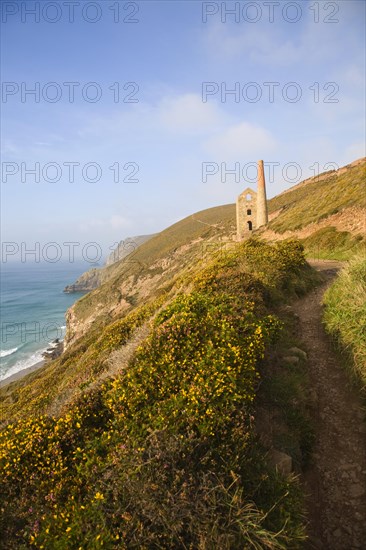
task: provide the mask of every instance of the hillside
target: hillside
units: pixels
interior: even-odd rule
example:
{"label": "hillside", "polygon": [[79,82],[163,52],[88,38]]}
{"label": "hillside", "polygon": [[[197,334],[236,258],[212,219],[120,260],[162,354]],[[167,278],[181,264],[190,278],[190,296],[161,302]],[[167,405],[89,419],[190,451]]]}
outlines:
{"label": "hillside", "polygon": [[[0,390],[3,402],[1,418],[7,419],[0,434],[0,462],[3,502],[1,526],[3,548],[12,549],[24,547],[52,549],[103,548],[221,549],[240,548],[297,549],[304,539],[303,505],[298,483],[288,476],[292,467],[299,469],[307,460],[312,438],[304,404],[306,381],[303,356],[285,330],[286,313],[281,313],[284,303],[292,297],[303,294],[317,282],[317,276],[306,263],[299,243],[289,242],[271,246],[253,239],[219,254],[209,251],[199,266],[191,247],[191,263],[183,255],[184,270],[127,314],[117,316],[70,345],[66,353],[46,367]],[[276,431],[258,438],[253,424],[258,411],[265,416],[267,408],[276,409]],[[186,231],[198,239],[194,226],[187,221]]]}
{"label": "hillside", "polygon": [[[231,248],[235,238],[235,205],[231,204],[201,211],[178,222],[145,242],[124,259],[98,271],[99,288],[81,299],[68,311],[68,330],[66,338],[66,346],[87,331],[91,325],[101,324],[116,315],[127,311],[134,305],[152,296],[158,287],[186,269],[191,269],[196,262],[200,263],[215,248]],[[366,160],[362,159],[337,171],[307,180],[269,201],[270,224],[265,231],[259,231],[260,236],[272,241],[296,237],[301,238],[308,256],[335,259],[346,259],[365,247],[366,223],[366,197],[365,186]],[[93,280],[95,269],[86,276],[86,281]]]}
{"label": "hillside", "polygon": [[88,291],[88,292],[97,288],[106,280],[108,279],[108,267],[117,262],[122,260],[127,256],[135,251],[142,244],[154,236],[155,235],[145,235],[139,236],[129,237],[119,242],[116,248],[109,254],[103,267],[99,268],[92,268],[83,274],[73,283],[65,287],[64,292],[68,293]]}
{"label": "hillside", "polygon": [[324,296],[324,322],[327,330],[340,345],[342,349],[347,351],[348,359],[347,363],[353,369],[353,373],[360,381],[363,388],[363,392],[366,396],[366,254],[357,255],[351,260]]}
{"label": "hillside", "polygon": [[[269,201],[269,225],[263,236],[270,240],[275,240],[296,237],[302,240],[308,255],[316,257],[335,259],[348,259],[358,249],[362,248],[366,232],[366,159],[359,159],[337,170],[330,171],[308,179],[283,192]],[[156,247],[163,242],[162,257],[167,253],[172,255],[175,250],[166,248],[166,241],[170,241],[173,236],[181,246],[188,242],[191,235],[195,234],[205,239],[210,239],[209,234],[203,231],[205,223],[211,225],[218,229],[217,238],[231,240],[235,238],[235,204],[205,210],[178,223],[162,233],[162,237],[158,238],[151,247],[145,247],[142,253],[142,258],[150,257],[150,253],[156,254]],[[107,263],[107,268],[92,269],[85,273],[74,283],[65,288],[67,292],[93,290],[114,276],[120,269],[120,264],[114,269],[109,269],[111,263],[115,262],[116,254],[112,253]],[[121,260],[130,253],[123,240],[119,246],[123,256]],[[131,239],[139,246],[151,235]],[[137,246],[133,245],[130,260],[135,256]],[[144,266],[144,260],[138,255],[136,259]]]}
{"label": "hillside", "polygon": [[192,269],[204,261],[213,250],[232,244],[231,236],[235,231],[234,205],[225,206],[208,209],[188,217],[158,234],[140,246],[124,259],[102,270],[102,283],[100,287],[82,298],[67,313],[68,328],[66,339],[66,347],[82,334],[86,333],[91,325],[95,326],[104,323],[115,316],[124,313],[143,300],[147,300],[165,283],[169,284],[176,276]]}
{"label": "hillside", "polygon": [[[299,549],[305,537],[304,505],[298,483],[289,475],[292,470],[299,474],[308,463],[312,448],[313,430],[307,410],[309,397],[307,356],[294,332],[296,320],[288,303],[318,285],[321,277],[306,263],[302,245],[296,240],[284,240],[290,234],[316,239],[323,230],[325,253],[348,254],[362,247],[361,224],[365,206],[362,185],[365,160],[323,177],[320,182],[307,181],[270,201],[271,225],[246,242],[235,243],[235,205],[210,208],[182,220],[148,240],[123,259],[104,268],[101,285],[74,304],[67,314],[66,350],[61,357],[23,378],[0,388],[1,405],[0,460],[3,500],[1,527],[5,549],[26,548],[64,549],[91,548],[196,548],[200,550],[242,548]],[[330,190],[326,203],[320,200]]]}
{"label": "hillside", "polygon": [[[366,159],[361,159],[336,171],[332,171],[306,181],[284,192],[271,200],[269,204],[269,211],[272,218],[269,228],[279,233],[303,229],[309,225],[318,223],[327,218],[331,223],[335,220],[333,216],[349,209],[355,208],[354,212],[364,210],[366,206],[365,178],[366,174]],[[351,216],[344,228],[356,234],[361,233],[364,227],[358,225],[358,221]]]}
{"label": "hillside", "polygon": [[303,241],[308,254],[317,257],[340,259],[348,259],[357,251],[364,247],[366,231],[366,159],[360,159],[336,171],[320,175],[305,181],[286,191],[269,201],[270,222],[263,236],[269,240],[297,237]]}
{"label": "hillside", "polygon": [[128,237],[120,241],[117,246],[109,255],[106,260],[105,265],[108,266],[114,263],[123,259],[127,256],[133,252],[142,244],[150,239],[156,235],[152,234],[150,235],[142,235],[138,236]]}

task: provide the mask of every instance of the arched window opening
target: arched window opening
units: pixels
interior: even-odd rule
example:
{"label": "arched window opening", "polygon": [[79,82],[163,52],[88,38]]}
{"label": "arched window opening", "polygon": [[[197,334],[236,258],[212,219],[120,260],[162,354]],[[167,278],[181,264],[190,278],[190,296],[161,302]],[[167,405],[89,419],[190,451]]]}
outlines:
{"label": "arched window opening", "polygon": [[247,209],[247,215],[251,215],[252,211],[251,213],[251,209]]}
{"label": "arched window opening", "polygon": [[252,223],[253,222],[249,221],[247,222],[249,231],[252,231]]}
{"label": "arched window opening", "polygon": [[249,193],[247,193],[246,196],[246,200],[248,201],[252,200],[252,195]]}

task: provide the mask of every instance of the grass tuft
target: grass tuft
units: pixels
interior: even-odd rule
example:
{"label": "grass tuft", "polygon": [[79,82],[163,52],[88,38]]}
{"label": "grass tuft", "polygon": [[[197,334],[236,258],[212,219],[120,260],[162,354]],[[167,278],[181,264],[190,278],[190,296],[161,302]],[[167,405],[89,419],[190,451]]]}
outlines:
{"label": "grass tuft", "polygon": [[335,337],[338,341],[351,354],[354,372],[361,381],[365,388],[366,382],[366,258],[364,253],[355,257],[341,272],[335,281],[325,294],[324,299],[325,308],[324,315],[324,321],[327,331]]}

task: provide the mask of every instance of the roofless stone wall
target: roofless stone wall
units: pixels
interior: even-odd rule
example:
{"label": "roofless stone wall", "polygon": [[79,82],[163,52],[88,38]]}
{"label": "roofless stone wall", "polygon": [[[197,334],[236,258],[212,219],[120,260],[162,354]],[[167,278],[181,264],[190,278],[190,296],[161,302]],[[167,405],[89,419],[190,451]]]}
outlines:
{"label": "roofless stone wall", "polygon": [[264,169],[264,165],[262,159],[258,164],[257,192],[248,187],[238,196],[236,203],[237,235],[237,239],[241,240],[250,236],[253,230],[265,225],[268,223],[268,213]]}

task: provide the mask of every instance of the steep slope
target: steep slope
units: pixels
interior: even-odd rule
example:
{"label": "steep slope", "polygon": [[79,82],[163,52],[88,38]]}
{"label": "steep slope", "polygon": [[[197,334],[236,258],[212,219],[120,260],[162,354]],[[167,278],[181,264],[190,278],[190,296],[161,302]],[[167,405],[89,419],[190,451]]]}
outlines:
{"label": "steep slope", "polygon": [[215,248],[230,246],[235,230],[235,213],[234,204],[208,209],[188,217],[163,231],[140,246],[124,259],[103,270],[103,279],[100,287],[77,302],[67,313],[68,330],[66,336],[66,347],[76,339],[87,332],[91,326],[102,325],[110,319],[127,311],[137,304],[150,298],[164,282],[168,283],[177,275],[196,268]]}
{"label": "steep slope", "polygon": [[[235,208],[233,204],[208,209],[188,217],[171,226],[140,246],[124,259],[102,270],[99,288],[81,299],[68,312],[68,331],[66,337],[66,346],[88,331],[92,324],[101,324],[153,295],[157,288],[185,269],[192,269],[195,263],[203,261],[210,249],[231,246],[235,238]],[[275,240],[296,237],[302,239],[306,252],[310,256],[340,259],[346,259],[365,246],[366,225],[365,159],[361,159],[345,167],[305,181],[269,201],[270,222],[267,228],[258,232],[264,239]]]}
{"label": "steep slope", "polygon": [[106,260],[105,265],[108,266],[113,264],[123,259],[127,256],[133,252],[142,244],[150,239],[156,235],[152,234],[150,235],[145,235],[129,237],[125,239],[120,241],[117,246],[109,255]]}
{"label": "steep slope", "polygon": [[[4,399],[3,416],[7,421],[0,432],[1,528],[3,549],[10,550],[21,548],[67,549],[88,548],[155,548],[184,550],[188,548],[261,548],[271,550],[298,549],[305,537],[300,492],[296,480],[278,473],[254,430],[255,401],[262,379],[282,362],[283,324],[277,314],[280,305],[290,297],[303,294],[316,283],[316,276],[305,260],[298,242],[279,243],[271,246],[254,238],[219,255],[210,252],[204,267],[184,272],[184,276],[173,280],[169,291],[160,289],[160,295],[100,329],[94,329],[70,348],[61,358],[24,380],[0,390]],[[304,389],[297,386],[296,396],[285,384],[287,395],[283,407],[297,419],[286,430],[286,438],[301,464],[304,438],[296,427],[306,421],[299,405]],[[272,388],[271,394],[277,402],[276,391]]]}
{"label": "steep slope", "polygon": [[[307,180],[287,190],[271,200],[269,206],[269,211],[274,218],[270,225],[271,229],[278,232],[297,230],[314,223],[318,223],[323,219],[351,207],[366,208],[365,178],[366,174],[366,159],[360,159],[335,171],[330,171]],[[361,228],[355,227],[356,233]]]}
{"label": "steep slope", "polygon": [[88,292],[97,288],[109,277],[107,268],[113,264],[124,259],[128,255],[136,251],[139,246],[154,236],[155,235],[145,235],[141,236],[129,237],[119,242],[116,248],[109,255],[106,260],[105,266],[98,268],[93,268],[84,273],[73,283],[65,287],[64,292],[69,293],[86,291]]}
{"label": "steep slope", "polygon": [[[265,548],[272,549],[299,548],[305,536],[300,491],[295,481],[275,471],[268,449],[294,463],[298,473],[311,451],[312,434],[302,407],[307,394],[305,354],[282,328],[290,317],[285,305],[289,299],[306,293],[319,280],[306,262],[299,242],[264,243],[261,230],[258,238],[235,244],[235,213],[234,204],[202,211],[181,221],[151,239],[121,261],[106,268],[104,284],[78,301],[68,313],[67,350],[61,357],[23,379],[1,388],[3,429],[0,433],[0,461],[3,499],[1,527],[5,549],[26,548],[116,548]],[[340,175],[327,174],[321,183],[333,190],[328,202],[309,214],[309,192],[317,193],[311,181],[286,192],[272,207],[272,238],[283,239],[295,216],[304,216],[297,233],[339,214],[349,218],[349,208],[364,208],[362,193],[354,194],[352,184],[362,190],[360,166],[346,167]],[[254,425],[258,402],[263,406],[262,417],[271,419],[270,432],[259,442]],[[340,211],[332,214],[335,202]]]}
{"label": "steep slope", "polygon": [[270,222],[266,230],[262,232],[264,238],[274,240],[297,237],[303,241],[308,255],[318,257],[340,259],[347,259],[360,250],[364,249],[366,230],[366,160],[362,158],[338,170],[328,172],[307,180],[286,191],[269,201]]}

